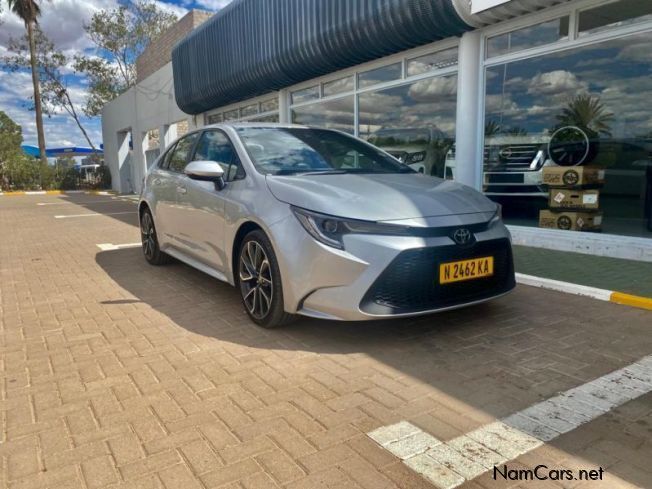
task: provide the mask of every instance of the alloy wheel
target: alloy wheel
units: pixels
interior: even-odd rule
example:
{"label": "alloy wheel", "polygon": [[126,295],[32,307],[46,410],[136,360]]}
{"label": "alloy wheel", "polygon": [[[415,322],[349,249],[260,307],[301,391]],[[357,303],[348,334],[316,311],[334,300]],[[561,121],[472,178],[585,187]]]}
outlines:
{"label": "alloy wheel", "polygon": [[239,270],[239,275],[241,290],[245,306],[250,314],[258,319],[263,319],[269,312],[272,306],[273,292],[273,286],[272,271],[269,260],[262,246],[257,241],[249,241],[243,249],[240,257]]}
{"label": "alloy wheel", "polygon": [[144,255],[149,259],[153,259],[155,253],[156,245],[156,238],[153,223],[151,216],[148,211],[144,213],[141,219],[141,235]]}

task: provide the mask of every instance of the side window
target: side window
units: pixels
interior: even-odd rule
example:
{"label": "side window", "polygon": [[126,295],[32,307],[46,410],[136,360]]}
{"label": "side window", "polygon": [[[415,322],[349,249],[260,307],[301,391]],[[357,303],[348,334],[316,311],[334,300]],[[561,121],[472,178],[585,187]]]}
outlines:
{"label": "side window", "polygon": [[178,141],[174,149],[170,153],[169,161],[167,164],[168,169],[175,172],[182,173],[187,164],[190,153],[200,133],[193,133]]}
{"label": "side window", "polygon": [[223,168],[226,182],[244,178],[245,174],[236,152],[227,136],[221,131],[205,131],[202,135],[197,145],[193,161],[213,161],[219,164]]}
{"label": "side window", "polygon": [[172,145],[167,151],[164,155],[159,161],[158,166],[162,169],[168,169],[168,168],[172,153],[174,152],[175,146],[176,145]]}

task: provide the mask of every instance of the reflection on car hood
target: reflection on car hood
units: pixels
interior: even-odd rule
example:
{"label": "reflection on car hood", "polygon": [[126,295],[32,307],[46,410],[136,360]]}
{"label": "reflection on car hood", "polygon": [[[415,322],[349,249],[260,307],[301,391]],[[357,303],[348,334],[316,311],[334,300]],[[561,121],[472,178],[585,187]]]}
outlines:
{"label": "reflection on car hood", "polygon": [[267,176],[266,181],[271,192],[277,199],[286,203],[317,212],[335,216],[372,221],[395,220],[486,212],[495,210],[495,204],[478,192],[469,187],[454,182],[417,174],[339,174],[335,175],[321,175]]}

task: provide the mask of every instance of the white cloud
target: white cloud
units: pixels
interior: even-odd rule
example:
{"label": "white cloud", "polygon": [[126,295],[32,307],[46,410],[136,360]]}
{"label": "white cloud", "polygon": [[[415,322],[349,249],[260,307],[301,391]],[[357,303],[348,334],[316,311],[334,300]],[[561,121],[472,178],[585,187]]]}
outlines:
{"label": "white cloud", "polygon": [[575,74],[565,70],[556,70],[538,74],[531,79],[528,90],[528,94],[539,95],[554,95],[563,93],[566,94],[574,92],[586,91],[588,87],[587,83],[579,80]]}
{"label": "white cloud", "polygon": [[442,95],[447,96],[453,95],[457,93],[457,76],[450,76],[448,77],[438,77],[417,82],[412,85],[409,90],[409,94],[416,102],[437,102]]}
{"label": "white cloud", "polygon": [[[59,49],[81,51],[91,46],[90,42],[83,28],[84,24],[88,22],[94,13],[101,9],[113,8],[117,5],[117,0],[53,0],[42,4],[42,14],[39,20],[40,25],[43,30]],[[5,9],[0,17],[4,23],[0,33],[0,45],[6,46],[10,38],[17,38],[23,36],[25,32],[24,24],[17,16]]]}
{"label": "white cloud", "polygon": [[217,11],[222,8],[231,3],[231,0],[196,0],[195,3],[198,7],[203,8],[207,10],[213,11]]}
{"label": "white cloud", "polygon": [[159,9],[174,14],[179,18],[183,17],[187,12],[188,14],[188,9],[182,6],[165,2],[164,1],[156,0],[155,3]]}

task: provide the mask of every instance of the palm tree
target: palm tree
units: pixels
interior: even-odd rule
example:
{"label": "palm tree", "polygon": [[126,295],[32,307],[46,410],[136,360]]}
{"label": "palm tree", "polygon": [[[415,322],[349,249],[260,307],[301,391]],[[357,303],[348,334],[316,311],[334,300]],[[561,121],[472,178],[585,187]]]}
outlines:
{"label": "palm tree", "polygon": [[36,116],[36,121],[39,151],[42,164],[47,164],[45,148],[45,141],[43,124],[41,99],[39,81],[39,75],[36,57],[36,50],[34,32],[34,28],[41,13],[40,5],[38,0],[7,0],[9,8],[12,12],[22,19],[26,27],[30,50],[30,58],[32,77],[34,96],[34,104]]}
{"label": "palm tree", "polygon": [[610,125],[615,115],[606,111],[604,106],[600,101],[599,97],[593,97],[590,95],[578,95],[569,102],[566,108],[562,110],[561,114],[556,117],[560,126],[573,125],[592,132],[597,135],[610,136],[611,134]]}

